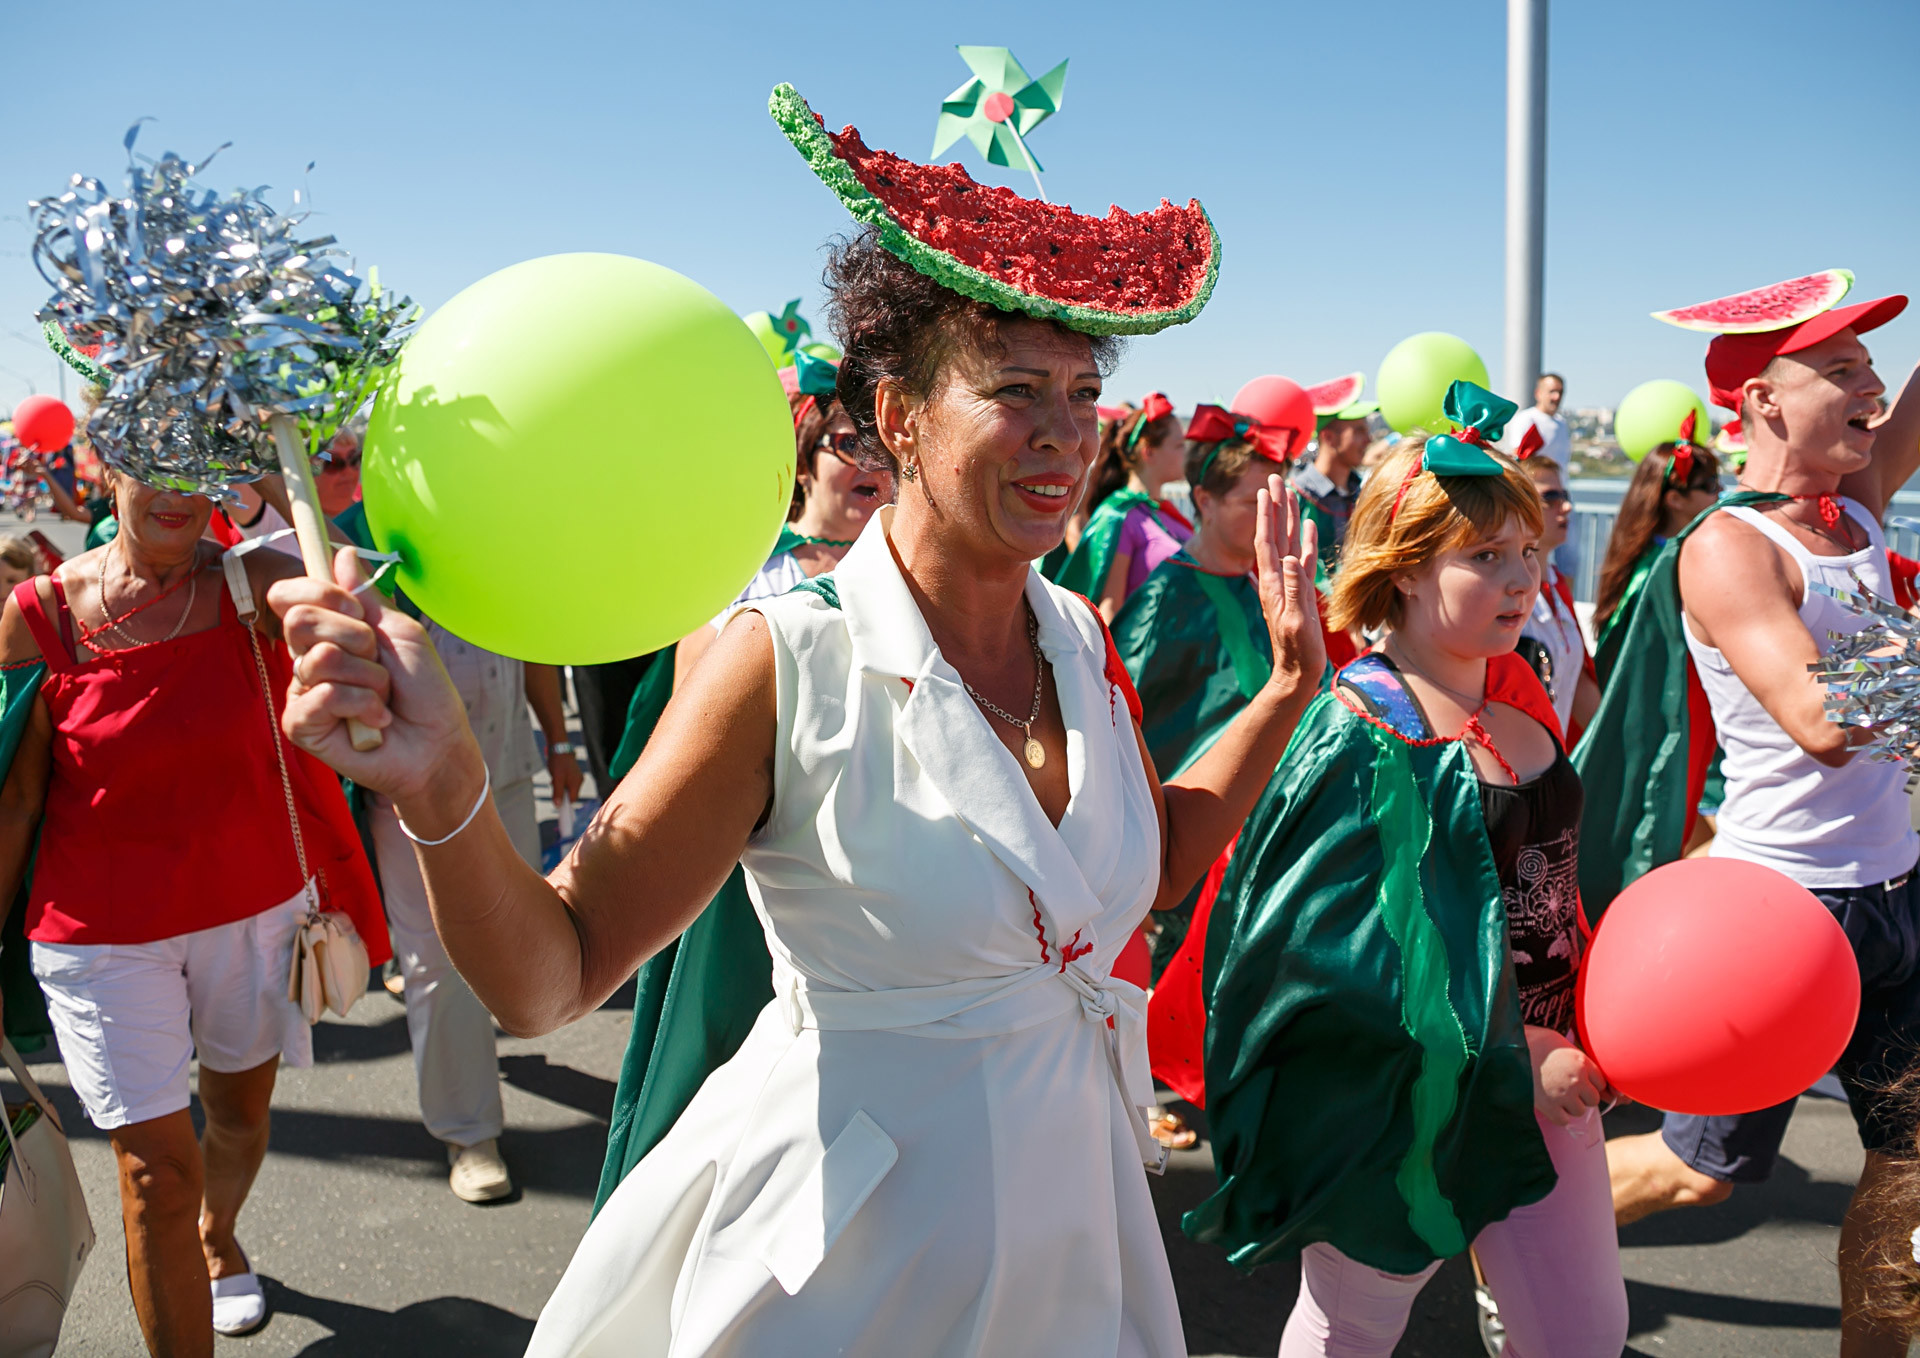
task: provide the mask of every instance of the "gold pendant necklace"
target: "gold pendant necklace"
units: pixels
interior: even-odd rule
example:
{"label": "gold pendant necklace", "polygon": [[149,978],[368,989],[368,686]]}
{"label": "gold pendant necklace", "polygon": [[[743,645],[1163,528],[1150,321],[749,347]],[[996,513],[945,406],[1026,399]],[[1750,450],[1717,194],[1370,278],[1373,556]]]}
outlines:
{"label": "gold pendant necklace", "polygon": [[1036,683],[1031,714],[1027,720],[1023,720],[1005,711],[980,694],[963,678],[963,686],[976,703],[989,712],[1012,725],[1022,728],[1025,735],[1023,750],[1024,759],[1030,768],[1037,771],[1045,767],[1046,755],[1044,747],[1033,734],[1033,727],[1040,714],[1043,698],[1045,666],[1037,635],[1037,617],[1028,603],[1029,635],[1036,667]]}

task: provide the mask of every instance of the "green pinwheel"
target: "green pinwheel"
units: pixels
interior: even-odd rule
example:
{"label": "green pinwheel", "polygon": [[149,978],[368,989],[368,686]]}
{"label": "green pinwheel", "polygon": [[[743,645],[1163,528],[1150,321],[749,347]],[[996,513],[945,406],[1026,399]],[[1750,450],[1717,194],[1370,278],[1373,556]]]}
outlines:
{"label": "green pinwheel", "polygon": [[1024,166],[1032,173],[1041,198],[1047,199],[1039,177],[1041,167],[1024,139],[1060,107],[1068,62],[1063,61],[1040,79],[1031,79],[1007,47],[957,46],[957,50],[975,76],[942,101],[932,156],[937,157],[964,135],[991,164],[1009,167]]}

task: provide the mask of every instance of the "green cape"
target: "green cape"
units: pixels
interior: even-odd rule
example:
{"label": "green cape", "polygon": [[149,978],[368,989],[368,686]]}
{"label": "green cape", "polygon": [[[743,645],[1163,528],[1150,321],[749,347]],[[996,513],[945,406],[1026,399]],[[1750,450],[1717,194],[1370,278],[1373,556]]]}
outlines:
{"label": "green cape", "polygon": [[[1664,543],[1649,546],[1635,563],[1634,569],[1615,609],[1599,627],[1598,642],[1600,648],[1605,649],[1623,619],[1629,616],[1632,604],[1643,589]],[[1608,671],[1599,668],[1599,662],[1596,657],[1596,669],[1603,683]]]}
{"label": "green cape", "polygon": [[1146,715],[1142,732],[1161,781],[1176,776],[1204,753],[1264,683],[1271,671],[1271,644],[1255,584],[1247,576],[1223,577],[1204,572],[1183,549],[1157,567],[1123,605],[1111,628],[1117,652],[1133,679]]}
{"label": "green cape", "polygon": [[1597,671],[1606,677],[1601,702],[1572,757],[1587,793],[1581,830],[1580,885],[1583,906],[1590,922],[1596,923],[1612,899],[1629,883],[1682,855],[1691,809],[1688,799],[1693,731],[1689,711],[1690,662],[1683,628],[1677,574],[1683,542],[1712,514],[1724,508],[1773,502],[1786,497],[1749,491],[1726,496],[1701,514],[1654,555],[1640,586],[1625,597],[1596,655]]}
{"label": "green cape", "polygon": [[1124,487],[1107,495],[1094,510],[1078,544],[1055,580],[1059,586],[1096,600],[1110,571],[1120,533],[1131,508],[1145,505],[1163,527],[1157,497]]}
{"label": "green cape", "polygon": [[[718,893],[682,936],[640,966],[636,979],[632,1026],[616,1089],[605,1158],[594,1207],[596,1214],[625,1177],[673,1126],[709,1074],[737,1053],[759,1014],[773,997],[771,956],[747,891],[743,869],[736,865]],[[617,782],[636,764],[672,694],[675,647],[663,648],[633,694],[621,743],[610,761],[610,773]]]}
{"label": "green cape", "polygon": [[1408,1275],[1464,1249],[1481,1228],[1551,1191],[1556,1176],[1533,1114],[1533,1083],[1506,933],[1503,899],[1485,828],[1479,780],[1461,744],[1411,745],[1357,717],[1331,693],[1312,703],[1239,839],[1212,914],[1206,945],[1206,1088],[1219,1188],[1183,1220],[1192,1239],[1221,1245],[1245,1269],[1324,1240],[1371,1267]]}
{"label": "green cape", "polygon": [[[43,996],[29,966],[29,946],[23,930],[32,873],[31,859],[0,930],[0,1002],[4,1003],[5,1036],[24,1052],[39,1051],[52,1033]],[[44,663],[0,671],[0,692],[4,692],[4,708],[0,710],[0,781],[4,781],[23,736],[46,671]]]}

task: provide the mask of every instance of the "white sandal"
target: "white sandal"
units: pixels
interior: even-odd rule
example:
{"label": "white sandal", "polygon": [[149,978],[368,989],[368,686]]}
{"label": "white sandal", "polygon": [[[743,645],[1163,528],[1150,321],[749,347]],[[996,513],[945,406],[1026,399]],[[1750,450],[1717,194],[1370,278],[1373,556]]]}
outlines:
{"label": "white sandal", "polygon": [[212,1305],[212,1328],[217,1334],[232,1337],[248,1334],[262,1327],[268,1318],[268,1309],[263,1287],[248,1262],[250,1271],[211,1279]]}

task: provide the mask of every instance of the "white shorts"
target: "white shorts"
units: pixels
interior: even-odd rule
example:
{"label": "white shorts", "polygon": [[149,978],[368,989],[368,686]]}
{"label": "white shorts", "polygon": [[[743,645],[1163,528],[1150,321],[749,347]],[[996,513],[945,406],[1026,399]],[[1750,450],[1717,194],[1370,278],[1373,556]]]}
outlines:
{"label": "white shorts", "polygon": [[189,1107],[189,1062],[196,1050],[203,1068],[229,1074],[253,1069],[278,1054],[286,1066],[312,1065],[311,1033],[301,1013],[287,998],[294,934],[307,913],[305,892],[256,915],[200,931],[141,944],[30,944],[31,968],[41,984],[71,1084],[96,1127],[110,1129],[165,1116]]}

